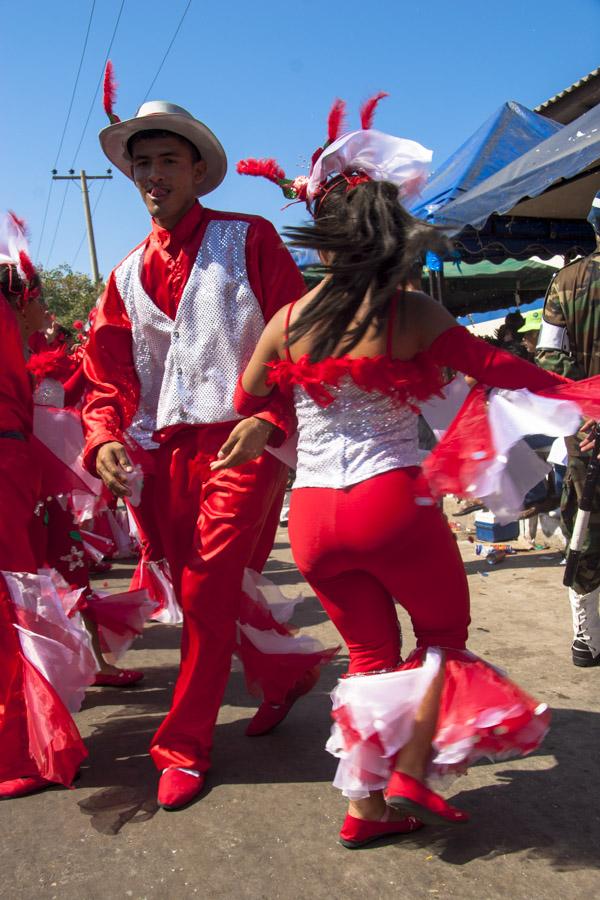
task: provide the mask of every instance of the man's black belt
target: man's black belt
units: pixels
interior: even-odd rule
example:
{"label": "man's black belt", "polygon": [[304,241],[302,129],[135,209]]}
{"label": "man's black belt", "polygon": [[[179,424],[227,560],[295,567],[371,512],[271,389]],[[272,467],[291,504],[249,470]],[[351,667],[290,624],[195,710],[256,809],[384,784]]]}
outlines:
{"label": "man's black belt", "polygon": [[26,441],[26,437],[24,433],[17,431],[0,431],[0,438],[5,438],[17,440],[22,441]]}

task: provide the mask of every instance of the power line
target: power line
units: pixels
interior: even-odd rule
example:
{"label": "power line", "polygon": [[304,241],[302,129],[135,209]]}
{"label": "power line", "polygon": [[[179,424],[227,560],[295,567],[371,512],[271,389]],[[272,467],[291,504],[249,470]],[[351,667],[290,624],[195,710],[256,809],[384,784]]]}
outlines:
{"label": "power line", "polygon": [[[87,231],[84,230],[79,244],[76,252],[71,263],[72,270],[74,267],[87,235]],[[107,182],[103,180],[92,210],[92,218],[95,214],[97,208],[99,204]]]}
{"label": "power line", "polygon": [[187,4],[181,16],[175,31],[149,87],[143,99],[143,103],[146,101],[160,73],[172,47],[176,39],[183,22],[193,0],[188,0]]}
{"label": "power line", "polygon": [[63,213],[69,186],[69,182],[66,182],[65,189],[58,216],[49,252],[48,253],[46,261],[46,268],[48,268],[49,263],[55,244]]}
{"label": "power line", "polygon": [[126,0],[122,0],[105,57],[97,84],[87,115],[75,153],[73,157],[71,168],[74,169],[76,160],[84,139],[91,116],[94,109],[96,101],[103,79],[107,61],[108,61],[120,21]]}
{"label": "power line", "polygon": [[[77,71],[68,108],[58,148],[54,165],[54,170],[57,167],[70,117],[86,51],[92,23],[96,0],[92,0],[83,46]],[[51,180],[47,196],[36,254],[36,259],[39,259],[52,193],[53,181]]]}
{"label": "power line", "polygon": [[41,247],[46,224],[50,202],[54,182],[51,179],[50,184],[47,196],[45,208],[43,216],[42,224],[36,252],[35,257],[36,260],[39,260]]}
{"label": "power line", "polygon": [[56,156],[54,167],[56,170],[62,149],[66,131],[71,114],[77,87],[89,38],[96,1],[92,0],[91,8],[86,32],[83,46],[78,68],[72,92],[65,122],[60,140],[59,147]]}

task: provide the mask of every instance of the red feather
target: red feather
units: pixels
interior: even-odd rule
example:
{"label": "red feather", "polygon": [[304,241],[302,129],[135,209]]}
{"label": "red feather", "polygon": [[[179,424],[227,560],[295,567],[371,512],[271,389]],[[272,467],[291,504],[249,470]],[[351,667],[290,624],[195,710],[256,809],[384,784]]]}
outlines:
{"label": "red feather", "polygon": [[114,113],[113,109],[116,98],[116,83],[114,79],[114,72],[111,60],[108,59],[104,75],[103,94],[103,103],[104,109],[111,123],[114,124],[120,121],[119,117]]}
{"label": "red feather", "polygon": [[328,143],[332,143],[339,135],[343,126],[346,108],[345,100],[336,99],[333,104],[328,117]]}
{"label": "red feather", "polygon": [[30,357],[27,363],[27,369],[33,376],[37,385],[45,378],[52,378],[62,383],[68,379],[74,372],[77,367],[77,361],[71,358],[65,345],[63,345],[55,349],[49,350],[34,354]]}
{"label": "red feather", "polygon": [[380,100],[390,95],[386,92],[380,92],[365,102],[361,107],[360,111],[361,125],[362,129],[370,129],[372,126],[375,110]]}
{"label": "red feather", "polygon": [[27,236],[28,229],[25,220],[19,217],[12,210],[8,210],[8,215],[12,221],[17,230],[25,236]]}
{"label": "red feather", "polygon": [[20,266],[26,281],[30,284],[35,278],[37,273],[26,251],[20,250],[19,256]]}
{"label": "red feather", "polygon": [[275,160],[270,158],[265,159],[261,159],[247,158],[249,159],[239,161],[236,167],[238,174],[263,177],[278,185],[282,181],[287,179],[284,171]]}

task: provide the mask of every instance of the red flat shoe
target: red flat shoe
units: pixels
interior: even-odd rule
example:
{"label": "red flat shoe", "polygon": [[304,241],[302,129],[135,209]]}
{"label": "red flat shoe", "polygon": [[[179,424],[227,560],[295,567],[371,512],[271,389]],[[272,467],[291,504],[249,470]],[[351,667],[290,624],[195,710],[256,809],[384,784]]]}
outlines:
{"label": "red flat shoe", "polygon": [[96,674],[92,686],[125,688],[130,687],[136,684],[144,678],[144,673],[140,671],[124,669],[115,674],[111,673],[104,673],[100,672]]}
{"label": "red flat shoe", "polygon": [[56,784],[39,776],[29,776],[0,782],[0,800],[5,800],[14,799],[44,790]]}
{"label": "red flat shoe", "polygon": [[170,767],[163,771],[159,781],[157,804],[167,811],[173,811],[187,807],[200,793],[204,785],[205,777],[203,773],[185,769]]}
{"label": "red flat shoe", "polygon": [[469,821],[469,815],[450,805],[439,795],[430,790],[422,783],[410,776],[397,772],[392,773],[385,795],[386,803],[393,808],[404,811],[408,815],[414,815],[427,824],[463,823]]}
{"label": "red flat shoe", "polygon": [[279,723],[283,721],[296,701],[302,696],[310,692],[319,680],[320,674],[320,666],[316,666],[306,672],[290,690],[281,704],[274,704],[267,702],[262,703],[248,725],[245,732],[246,736],[261,736],[270,733]]}
{"label": "red flat shoe", "polygon": [[411,816],[395,821],[376,821],[360,819],[347,814],[339,835],[340,842],[346,849],[358,849],[380,839],[394,835],[407,834],[420,829],[424,825],[421,821]]}

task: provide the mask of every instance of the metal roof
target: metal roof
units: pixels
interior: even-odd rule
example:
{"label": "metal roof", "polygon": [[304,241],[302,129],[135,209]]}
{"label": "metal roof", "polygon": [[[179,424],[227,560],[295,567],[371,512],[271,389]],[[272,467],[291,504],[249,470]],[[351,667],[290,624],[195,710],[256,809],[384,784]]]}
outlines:
{"label": "metal roof", "polygon": [[565,124],[569,123],[600,102],[600,67],[595,69],[559,93],[535,107],[534,111]]}

